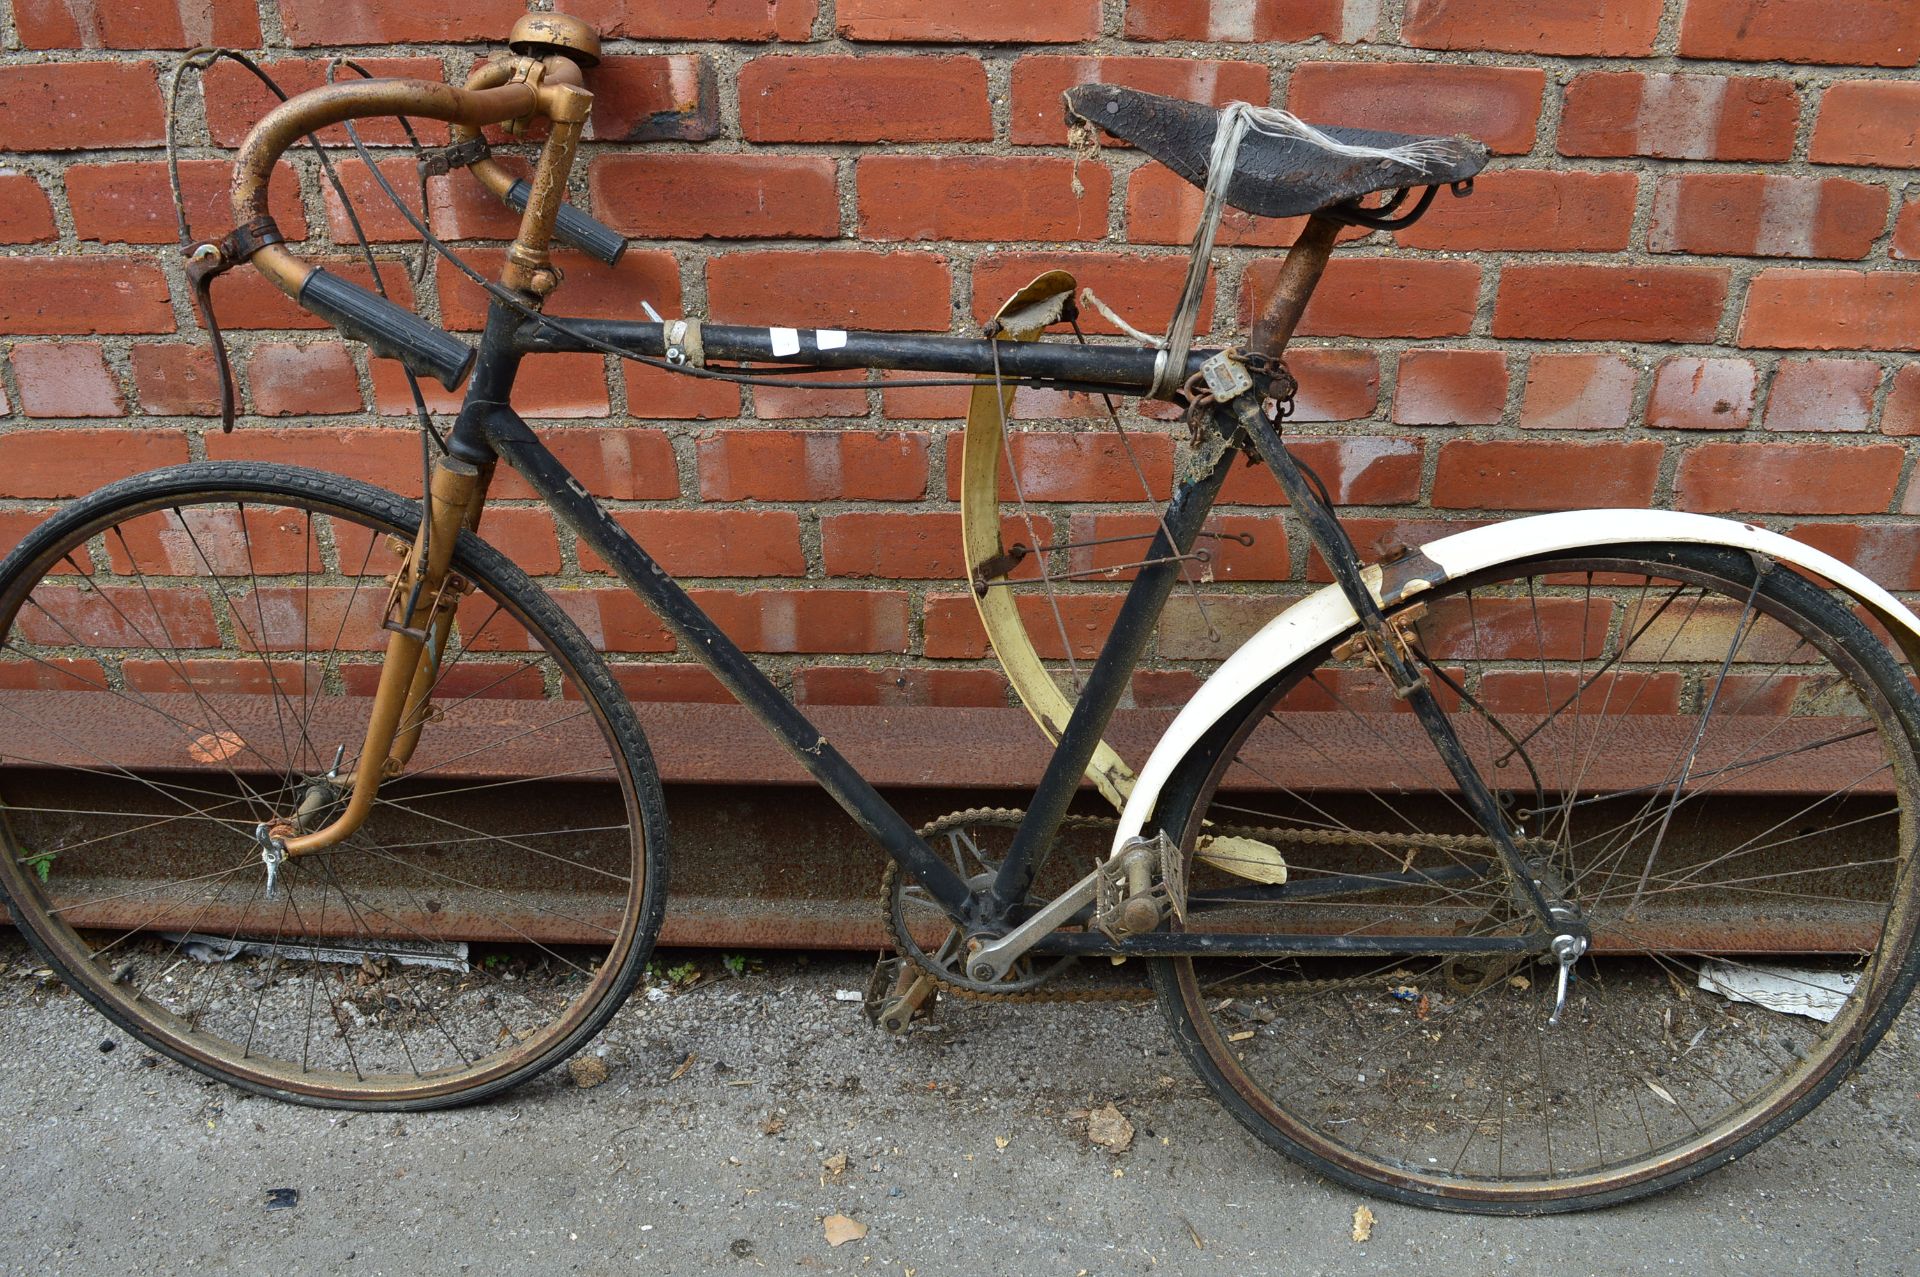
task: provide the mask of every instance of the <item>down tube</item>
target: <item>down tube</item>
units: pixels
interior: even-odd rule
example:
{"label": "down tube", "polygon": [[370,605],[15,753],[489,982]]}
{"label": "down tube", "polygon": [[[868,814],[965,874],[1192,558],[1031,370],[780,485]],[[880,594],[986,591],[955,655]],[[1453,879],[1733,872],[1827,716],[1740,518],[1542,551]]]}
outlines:
{"label": "down tube", "polygon": [[783,743],[801,765],[896,862],[923,885],[956,920],[966,921],[972,896],[967,884],[932,851],[907,821],[840,755],[817,729],[622,528],[618,527],[511,408],[497,407],[486,418],[486,436],[494,448],[659,617],[672,633]]}

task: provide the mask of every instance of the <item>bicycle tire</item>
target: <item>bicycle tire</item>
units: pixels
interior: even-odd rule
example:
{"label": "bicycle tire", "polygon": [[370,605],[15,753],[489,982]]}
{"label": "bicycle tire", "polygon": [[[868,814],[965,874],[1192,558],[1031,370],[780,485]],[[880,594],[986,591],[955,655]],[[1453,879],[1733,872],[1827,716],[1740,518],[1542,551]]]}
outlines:
{"label": "bicycle tire", "polygon": [[384,784],[369,821],[345,844],[279,865],[271,893],[255,824],[312,805],[316,824],[344,798],[324,769],[350,778],[386,636],[380,626],[390,569],[419,526],[418,505],[341,476],[257,463],[193,463],[120,481],[56,513],[0,562],[0,728],[11,741],[0,776],[0,889],[17,925],[64,981],[147,1047],[247,1090],[298,1103],[362,1109],[433,1109],[495,1096],[568,1058],[603,1028],[640,978],[658,933],[666,894],[666,825],[660,784],[638,724],[599,656],[557,603],[481,537],[462,532],[451,567],[471,587],[435,675],[436,709],[409,768]]}
{"label": "bicycle tire", "polygon": [[[1585,915],[1594,947],[1577,965],[1563,1023],[1548,1028],[1556,969],[1540,960],[1397,958],[1333,961],[1164,959],[1151,964],[1159,1000],[1179,1047],[1220,1102],[1260,1141],[1334,1181],[1395,1201],[1467,1212],[1525,1214],[1595,1208],[1658,1192],[1750,1152],[1828,1096],[1887,1030],[1920,973],[1914,879],[1920,700],[1885,645],[1832,594],[1806,578],[1735,547],[1654,544],[1571,550],[1498,566],[1441,586],[1394,611],[1482,774]],[[1215,892],[1216,909],[1188,917],[1194,928],[1517,935],[1530,929],[1492,850],[1448,800],[1436,755],[1378,675],[1333,641],[1305,657],[1244,700],[1184,761],[1161,804],[1162,826],[1185,847],[1191,893],[1202,900],[1219,882],[1191,853],[1208,820],[1302,830],[1286,853],[1292,897],[1243,906]],[[1276,745],[1346,778],[1314,791],[1273,774]],[[1207,991],[1255,976],[1300,978],[1299,992],[1224,999]],[[1785,995],[1827,1005],[1830,1022],[1784,1011]],[[1355,741],[1356,758],[1326,754],[1333,740]],[[1391,758],[1412,740],[1425,757]]]}

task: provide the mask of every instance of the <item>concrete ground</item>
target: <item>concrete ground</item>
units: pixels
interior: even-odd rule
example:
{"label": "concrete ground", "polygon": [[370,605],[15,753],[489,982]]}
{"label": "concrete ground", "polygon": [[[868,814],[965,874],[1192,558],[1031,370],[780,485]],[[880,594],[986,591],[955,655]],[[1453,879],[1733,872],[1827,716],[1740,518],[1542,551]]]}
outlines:
{"label": "concrete ground", "polygon": [[[866,964],[845,957],[775,957],[747,975],[634,999],[591,1052],[608,1067],[606,1082],[584,1089],[563,1069],[485,1107],[422,1115],[340,1114],[258,1100],[146,1053],[64,989],[47,986],[31,953],[8,931],[0,934],[0,1080],[11,1114],[1,1139],[0,1268],[9,1273],[641,1273],[1088,1274],[1542,1273],[1885,1274],[1920,1270],[1920,1020],[1910,1013],[1859,1075],[1806,1120],[1746,1160],[1657,1199],[1597,1214],[1530,1220],[1480,1219],[1391,1206],[1331,1185],[1255,1145],[1185,1074],[1151,1005],[942,1006],[936,1028],[897,1042],[874,1031],[835,991],[864,985]],[[1118,1157],[1087,1142],[1085,1113],[1111,1102],[1137,1127],[1132,1148]],[[831,1248],[822,1221],[841,1214],[866,1227],[865,1237]],[[1366,1244],[1351,1240],[1354,1210],[1364,1202],[1378,1217]],[[276,1189],[296,1190],[297,1205],[270,1207]],[[690,956],[718,974],[718,955],[669,955],[669,964]]]}

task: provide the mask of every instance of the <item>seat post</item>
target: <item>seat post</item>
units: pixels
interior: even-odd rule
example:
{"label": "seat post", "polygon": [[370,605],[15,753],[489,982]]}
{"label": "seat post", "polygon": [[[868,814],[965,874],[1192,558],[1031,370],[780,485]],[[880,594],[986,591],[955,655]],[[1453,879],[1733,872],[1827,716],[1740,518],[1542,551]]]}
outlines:
{"label": "seat post", "polygon": [[1279,278],[1249,334],[1248,353],[1277,358],[1282,356],[1325,269],[1342,227],[1341,222],[1316,212],[1309,220],[1285,258]]}

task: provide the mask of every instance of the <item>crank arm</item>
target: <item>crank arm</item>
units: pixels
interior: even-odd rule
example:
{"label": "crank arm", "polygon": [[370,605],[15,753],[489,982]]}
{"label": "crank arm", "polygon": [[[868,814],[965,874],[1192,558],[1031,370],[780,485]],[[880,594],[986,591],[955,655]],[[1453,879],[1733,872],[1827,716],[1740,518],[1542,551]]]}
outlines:
{"label": "crank arm", "polygon": [[1103,866],[1094,870],[1036,912],[1025,922],[998,939],[984,944],[969,959],[969,975],[976,981],[990,983],[1002,980],[1017,960],[1083,909],[1095,903],[1101,873],[1109,871]]}

